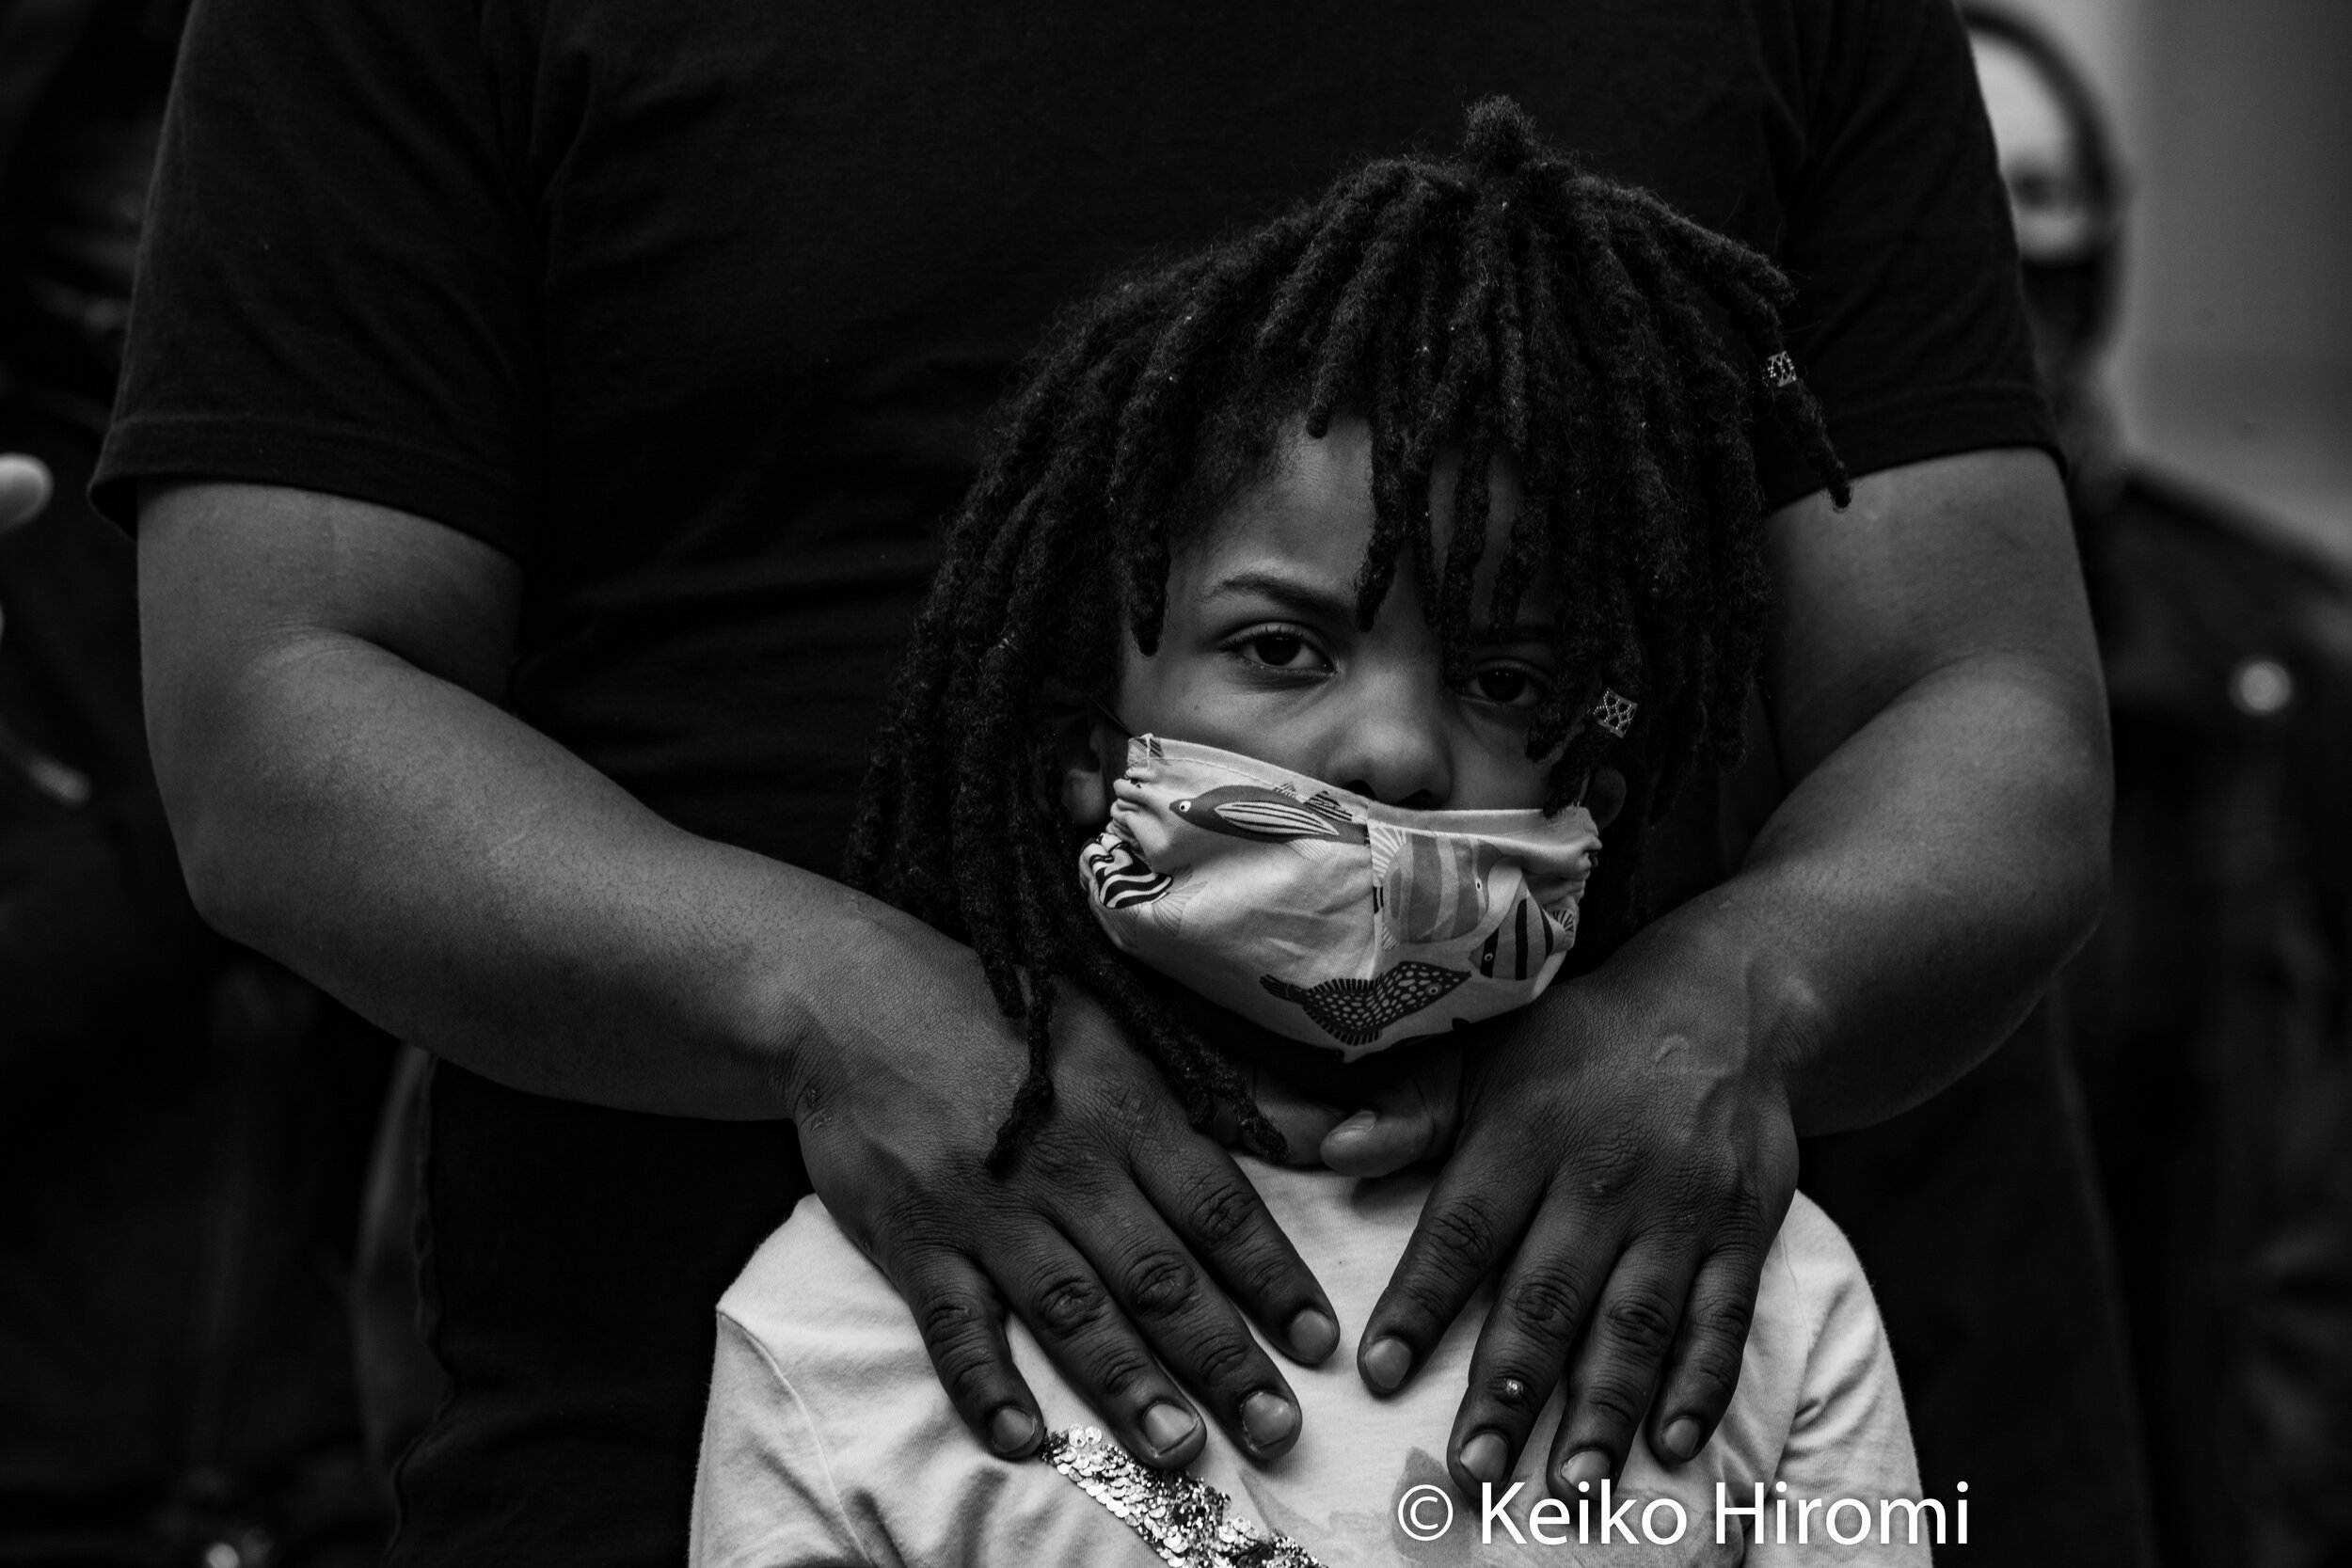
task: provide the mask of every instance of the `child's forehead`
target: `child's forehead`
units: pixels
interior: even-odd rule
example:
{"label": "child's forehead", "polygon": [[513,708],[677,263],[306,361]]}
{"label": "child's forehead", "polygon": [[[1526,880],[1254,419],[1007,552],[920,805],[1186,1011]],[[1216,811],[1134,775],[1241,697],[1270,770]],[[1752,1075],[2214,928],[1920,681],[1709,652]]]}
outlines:
{"label": "child's forehead", "polygon": [[[1324,437],[1311,437],[1296,420],[1282,431],[1265,466],[1209,514],[1174,552],[1180,566],[1189,565],[1196,589],[1254,564],[1282,564],[1339,586],[1356,582],[1374,534],[1373,433],[1364,419],[1336,416]],[[1501,557],[1523,499],[1518,463],[1503,453],[1488,464],[1486,539],[1481,558],[1480,597]],[[1442,553],[1449,546],[1462,453],[1444,450],[1438,456],[1429,495],[1433,544]],[[1552,585],[1540,580],[1531,588],[1530,608],[1541,604]]]}

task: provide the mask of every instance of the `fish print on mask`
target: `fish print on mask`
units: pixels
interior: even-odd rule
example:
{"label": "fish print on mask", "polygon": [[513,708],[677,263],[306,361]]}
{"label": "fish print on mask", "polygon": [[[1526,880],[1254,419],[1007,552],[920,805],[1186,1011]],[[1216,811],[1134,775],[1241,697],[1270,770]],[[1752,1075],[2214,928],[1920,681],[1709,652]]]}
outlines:
{"label": "fish print on mask", "polygon": [[1143,908],[1171,934],[1182,934],[1184,910],[1200,892],[1201,883],[1188,865],[1163,874],[1148,864],[1139,848],[1114,826],[1106,829],[1081,852],[1081,874],[1092,885],[1097,904],[1104,910],[1122,911]]}
{"label": "fish print on mask", "polygon": [[1092,843],[1073,848],[1089,906],[1104,935],[1123,953],[1280,1036],[1355,1058],[1532,1002],[1563,968],[1574,909],[1598,846],[1597,831],[1584,809],[1418,811],[1391,806],[1242,754],[1145,736],[1131,738],[1125,772],[1112,784],[1109,818]]}
{"label": "fish print on mask", "polygon": [[[1391,852],[1385,866],[1375,864],[1377,904],[1389,913],[1387,932],[1398,942],[1415,944],[1455,940],[1475,930],[1486,920],[1489,880],[1502,856],[1494,847],[1462,839],[1447,840],[1416,834],[1404,845],[1402,853]],[[1504,895],[1517,891],[1516,886],[1505,886]]]}
{"label": "fish print on mask", "polygon": [[1242,839],[1283,842],[1311,839],[1359,844],[1368,842],[1368,829],[1327,793],[1321,792],[1303,800],[1287,787],[1235,784],[1219,786],[1200,795],[1176,800],[1168,809],[1184,821],[1206,831]]}
{"label": "fish print on mask", "polygon": [[1389,1026],[1437,1003],[1470,977],[1470,973],[1406,959],[1373,979],[1338,977],[1303,989],[1269,974],[1261,977],[1261,986],[1274,997],[1298,1005],[1311,1022],[1343,1045],[1360,1046],[1375,1041]]}
{"label": "fish print on mask", "polygon": [[1532,971],[1538,970],[1555,950],[1574,945],[1579,910],[1573,902],[1565,905],[1560,915],[1549,915],[1530,897],[1519,897],[1510,918],[1499,926],[1473,953],[1471,962],[1480,975],[1493,978],[1499,974],[1515,981],[1525,980]]}
{"label": "fish print on mask", "polygon": [[1122,910],[1155,901],[1165,895],[1176,885],[1177,876],[1154,871],[1130,841],[1108,831],[1089,845],[1080,857],[1083,871],[1091,879],[1098,901],[1106,909]]}

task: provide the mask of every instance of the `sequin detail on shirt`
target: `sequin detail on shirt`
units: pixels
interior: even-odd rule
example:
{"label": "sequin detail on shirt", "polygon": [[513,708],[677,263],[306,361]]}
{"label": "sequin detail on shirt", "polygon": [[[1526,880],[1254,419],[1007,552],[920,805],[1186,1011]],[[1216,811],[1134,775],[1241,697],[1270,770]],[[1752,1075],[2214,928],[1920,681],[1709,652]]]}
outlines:
{"label": "sequin detail on shirt", "polygon": [[1102,1430],[1090,1426],[1047,1433],[1039,1456],[1134,1530],[1171,1568],[1322,1568],[1309,1551],[1286,1536],[1268,1532],[1234,1512],[1227,1495],[1185,1473],[1154,1471],[1139,1464]]}

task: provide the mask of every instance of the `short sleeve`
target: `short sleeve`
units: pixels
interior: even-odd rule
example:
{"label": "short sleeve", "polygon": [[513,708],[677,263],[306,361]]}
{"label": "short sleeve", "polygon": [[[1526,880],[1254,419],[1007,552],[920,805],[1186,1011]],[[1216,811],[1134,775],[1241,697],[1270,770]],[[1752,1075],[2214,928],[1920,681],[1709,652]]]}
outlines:
{"label": "short sleeve", "polygon": [[522,555],[532,529],[542,395],[534,348],[539,262],[529,205],[501,146],[500,98],[478,8],[460,0],[197,0],[188,23],[149,205],[117,414],[92,488],[101,510],[130,527],[136,480],[183,476],[267,483],[336,493],[421,515]]}
{"label": "short sleeve", "polygon": [[1910,1523],[1921,1484],[1902,1393],[1882,1320],[1852,1246],[1828,1217],[1807,1200],[1798,1202],[1784,1226],[1782,1248],[1813,1331],[1800,1397],[1774,1478],[1784,1484],[1792,1520],[1807,1500],[1855,1499],[1869,1517],[1869,1530],[1860,1542],[1841,1546],[1834,1537],[1855,1535],[1856,1517],[1849,1508],[1833,1524],[1820,1509],[1801,1521],[1806,1541],[1780,1541],[1771,1520],[1755,1533],[1746,1561],[1753,1568],[1800,1568],[1806,1563],[1867,1564],[1874,1568],[1928,1568],[1932,1525],[1923,1525],[1920,1543],[1910,1540]]}
{"label": "short sleeve", "polygon": [[[2058,451],[2026,324],[2007,199],[1965,35],[1950,0],[1848,0],[1824,9],[1827,26],[1799,48],[1807,83],[1804,161],[1787,202],[1787,225],[1776,259],[1800,290],[1787,319],[1792,356],[1827,413],[1831,435],[1850,471],[1860,474],[1990,446],[2031,445]],[[1768,436],[1760,458],[1768,501],[1777,506],[1820,486],[1788,442]]]}
{"label": "short sleeve", "polygon": [[691,1568],[816,1568],[819,1565],[863,1565],[871,1561],[857,1541],[834,1485],[824,1444],[789,1383],[758,1343],[723,1311],[719,1318],[711,1386],[697,1468],[689,1552]]}

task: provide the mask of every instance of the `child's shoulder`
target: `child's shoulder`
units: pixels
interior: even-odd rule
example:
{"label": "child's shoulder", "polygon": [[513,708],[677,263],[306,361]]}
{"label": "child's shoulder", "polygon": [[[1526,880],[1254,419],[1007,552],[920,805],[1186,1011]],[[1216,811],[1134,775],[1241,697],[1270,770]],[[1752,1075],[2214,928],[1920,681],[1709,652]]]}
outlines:
{"label": "child's shoulder", "polygon": [[885,1275],[862,1253],[817,1196],[803,1196],[786,1222],[767,1237],[719,1301],[719,1314],[764,1342],[779,1332],[793,1337],[807,1331],[812,1319],[844,1317],[852,1320],[887,1303],[902,1320],[906,1308]]}
{"label": "child's shoulder", "polygon": [[1875,1326],[1878,1312],[1860,1259],[1845,1233],[1819,1205],[1801,1192],[1796,1194],[1766,1261],[1768,1278],[1776,1275],[1779,1288],[1789,1292],[1796,1309],[1817,1337],[1827,1327],[1841,1320],[1864,1319]]}

